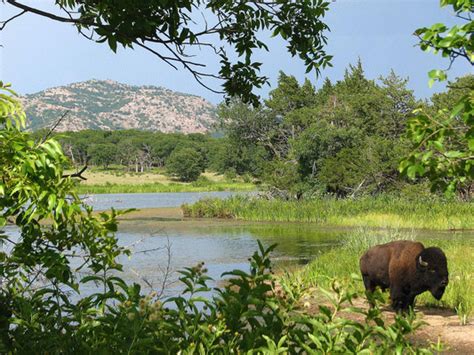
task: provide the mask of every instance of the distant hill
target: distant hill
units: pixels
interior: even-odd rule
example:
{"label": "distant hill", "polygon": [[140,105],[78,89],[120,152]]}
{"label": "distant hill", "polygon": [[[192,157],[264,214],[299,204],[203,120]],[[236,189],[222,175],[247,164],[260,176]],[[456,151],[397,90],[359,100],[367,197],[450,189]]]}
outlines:
{"label": "distant hill", "polygon": [[29,120],[27,128],[34,130],[52,126],[66,111],[70,111],[55,131],[77,131],[87,129],[101,129],[105,130],[126,129],[139,129],[166,132],[177,132],[188,133],[207,132],[216,120],[215,107],[203,98],[197,96],[175,92],[161,87],[147,86],[132,86],[109,80],[91,80],[48,89],[37,93],[21,97]]}

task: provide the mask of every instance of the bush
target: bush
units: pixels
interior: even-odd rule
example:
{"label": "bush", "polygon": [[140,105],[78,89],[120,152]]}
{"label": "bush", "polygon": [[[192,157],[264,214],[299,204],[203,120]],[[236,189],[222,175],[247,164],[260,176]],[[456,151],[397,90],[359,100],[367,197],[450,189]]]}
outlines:
{"label": "bush", "polygon": [[202,158],[200,154],[194,150],[190,148],[181,148],[173,151],[168,160],[166,166],[167,170],[170,174],[178,177],[182,181],[189,182],[197,180],[197,179],[204,170],[203,165]]}
{"label": "bush", "polygon": [[246,172],[243,176],[242,174],[242,180],[246,183],[252,183],[253,181],[253,179],[251,175],[247,173]]}
{"label": "bush", "polygon": [[210,179],[205,176],[201,175],[192,183],[192,186],[199,187],[206,187],[212,184],[213,183]]}
{"label": "bush", "polygon": [[233,168],[229,168],[224,172],[224,176],[225,180],[232,182],[237,178],[237,174],[235,169]]}

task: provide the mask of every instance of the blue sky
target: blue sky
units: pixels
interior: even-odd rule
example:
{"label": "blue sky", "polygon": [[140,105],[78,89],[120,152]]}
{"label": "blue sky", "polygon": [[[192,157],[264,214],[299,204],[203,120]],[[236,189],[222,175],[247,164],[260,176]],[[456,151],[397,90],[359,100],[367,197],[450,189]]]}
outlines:
{"label": "blue sky", "polygon": [[[120,50],[115,54],[105,45],[91,42],[80,36],[72,26],[56,22],[33,15],[27,15],[17,19],[0,32],[0,54],[0,75],[2,80],[13,84],[13,88],[21,94],[37,92],[46,88],[91,79],[110,79],[134,85],[155,85],[202,96],[214,103],[221,102],[222,96],[209,92],[194,81],[190,74],[183,70],[176,71],[150,54],[142,50]],[[432,89],[428,88],[427,72],[434,68],[446,68],[448,64],[444,58],[423,52],[414,45],[418,42],[412,34],[416,28],[440,22],[451,24],[457,22],[450,8],[440,9],[438,0],[337,0],[331,4],[331,8],[324,21],[331,27],[326,51],[334,56],[333,67],[324,71],[318,80],[312,72],[307,77],[318,87],[326,76],[334,81],[342,78],[346,67],[361,58],[367,76],[373,79],[389,73],[392,67],[398,75],[410,78],[409,86],[420,99],[444,88],[438,83]],[[270,78],[271,85],[275,86],[279,70],[296,76],[301,81],[305,76],[305,66],[297,59],[286,53],[284,42],[276,39],[270,39],[270,53],[259,53],[257,58],[264,63],[262,72]],[[473,71],[467,63],[457,61],[449,73],[450,79]],[[0,4],[1,18],[5,19],[9,14],[17,13],[4,4]],[[217,68],[219,62],[206,54],[202,59],[212,68]],[[49,1],[38,1],[32,2],[46,9],[50,8]],[[266,87],[258,92],[265,97],[272,87]]]}

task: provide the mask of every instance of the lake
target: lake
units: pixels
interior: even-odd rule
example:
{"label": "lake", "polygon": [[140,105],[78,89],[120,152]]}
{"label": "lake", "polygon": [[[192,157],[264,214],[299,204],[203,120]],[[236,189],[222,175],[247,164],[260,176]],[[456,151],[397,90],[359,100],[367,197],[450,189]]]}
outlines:
{"label": "lake", "polygon": [[[257,239],[267,246],[279,243],[272,257],[277,270],[299,266],[307,263],[329,248],[337,246],[354,229],[321,227],[315,224],[301,223],[262,223],[227,220],[195,220],[176,218],[160,218],[158,209],[156,216],[148,214],[143,216],[139,214],[122,222],[117,235],[121,245],[129,246],[133,252],[133,257],[120,259],[124,266],[124,278],[130,281],[138,282],[147,288],[161,289],[166,268],[172,272],[167,284],[167,289],[171,294],[180,289],[176,270],[194,266],[200,262],[204,262],[212,278],[220,280],[222,272],[234,269],[248,270],[248,259],[257,248]],[[216,197],[225,198],[238,192],[210,192],[206,193],[168,193],[91,195],[91,204],[97,209],[105,209],[111,206],[118,208],[144,208],[177,207],[184,203],[192,203],[203,197]],[[437,232],[420,230],[414,232],[418,239],[433,238],[452,238],[453,232]],[[465,237],[474,239],[473,231],[460,233]]]}
{"label": "lake", "polygon": [[[167,273],[166,284],[167,295],[174,294],[182,288],[178,281],[178,270],[204,262],[209,274],[215,281],[211,286],[219,285],[222,273],[235,269],[248,270],[248,258],[258,249],[257,240],[261,241],[265,247],[278,243],[272,256],[276,271],[298,267],[311,261],[321,253],[340,244],[355,229],[326,227],[310,223],[278,223],[248,222],[228,220],[185,219],[178,215],[170,216],[161,212],[173,206],[176,212],[182,203],[191,203],[205,197],[214,197],[225,198],[238,192],[202,192],[195,193],[108,194],[88,196],[88,202],[97,210],[102,210],[112,207],[120,209],[131,208],[156,208],[158,209],[132,213],[126,220],[121,221],[117,235],[120,244],[129,247],[132,252],[132,257],[121,257],[120,261],[124,266],[124,272],[121,276],[129,282],[138,282],[148,291],[161,289]],[[420,240],[428,238],[466,238],[474,241],[474,231],[457,232],[416,230],[411,232]],[[13,239],[18,238],[18,231],[15,226],[10,225],[4,229]],[[93,285],[89,284],[83,290],[86,294],[93,291]],[[70,260],[73,266],[79,265],[80,260]]]}

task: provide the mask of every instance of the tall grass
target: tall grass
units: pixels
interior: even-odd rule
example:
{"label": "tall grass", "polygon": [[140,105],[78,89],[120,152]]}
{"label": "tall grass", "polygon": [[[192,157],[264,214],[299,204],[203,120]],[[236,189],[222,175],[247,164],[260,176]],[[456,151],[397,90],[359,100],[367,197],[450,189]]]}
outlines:
{"label": "tall grass", "polygon": [[407,200],[402,198],[385,195],[374,197],[368,197],[357,199],[342,199],[324,198],[312,200],[291,201],[269,200],[237,196],[225,200],[211,199],[204,199],[192,205],[186,205],[182,206],[185,216],[191,217],[224,218],[231,218],[254,221],[289,222],[312,222],[329,225],[404,228],[449,229],[474,229],[474,203],[455,201],[447,201],[439,199]]}
{"label": "tall grass", "polygon": [[183,183],[173,183],[165,184],[154,182],[156,183],[134,184],[117,184],[109,183],[98,185],[78,185],[78,192],[81,194],[92,194],[115,193],[144,193],[167,192],[194,192],[217,191],[251,191],[255,189],[255,185],[250,183],[238,182],[209,182],[205,184],[200,183],[196,184],[192,183],[187,184]]}
{"label": "tall grass", "polygon": [[[302,280],[308,286],[322,286],[327,287],[327,281],[334,277],[343,283],[351,283],[351,274],[360,274],[359,267],[359,258],[371,246],[401,239],[410,240],[414,239],[413,233],[394,230],[374,231],[366,228],[362,228],[357,230],[345,239],[342,245],[317,256],[315,260],[305,268],[289,276]],[[422,305],[446,308],[452,309],[458,313],[461,323],[465,324],[474,314],[474,269],[471,256],[474,255],[474,240],[444,240],[435,239],[422,241],[425,246],[438,246],[447,254],[450,282],[441,301],[436,301],[428,291],[417,297],[417,305]],[[362,280],[358,286],[360,291],[364,290]]]}

